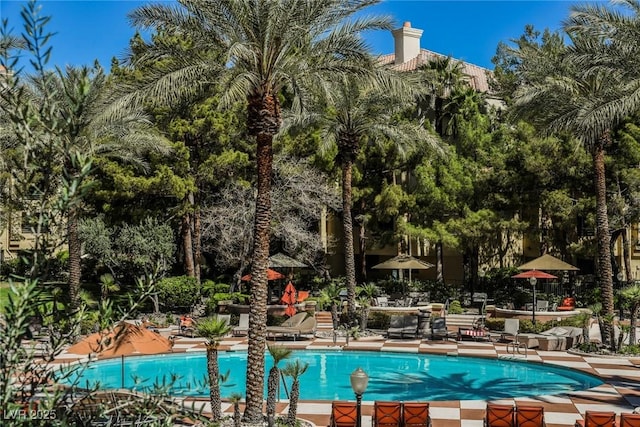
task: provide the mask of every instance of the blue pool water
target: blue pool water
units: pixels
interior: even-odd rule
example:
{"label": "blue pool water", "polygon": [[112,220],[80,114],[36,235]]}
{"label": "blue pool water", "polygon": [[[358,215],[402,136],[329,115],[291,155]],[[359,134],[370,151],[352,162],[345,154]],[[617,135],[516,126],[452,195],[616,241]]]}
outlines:
{"label": "blue pool water", "polygon": [[[300,399],[327,400],[343,400],[354,399],[348,375],[359,366],[369,375],[370,381],[363,398],[367,400],[491,400],[503,398],[557,394],[594,387],[603,382],[596,377],[566,368],[532,363],[494,359],[382,352],[294,351],[289,361],[297,359],[310,366],[300,378]],[[124,369],[120,358],[93,362],[84,370],[74,375],[80,386],[99,384],[101,388],[124,388],[146,390],[156,383],[169,382],[172,375],[178,375],[170,394],[188,396],[209,396],[206,375],[206,353],[199,352],[162,355],[130,357],[124,359]],[[222,398],[233,393],[245,394],[246,352],[219,352],[220,373],[230,372],[229,378],[221,387]],[[271,356],[266,355],[266,376],[271,366]],[[281,396],[286,399],[285,390],[281,386]],[[287,378],[287,390],[290,390],[291,379]],[[287,359],[279,367],[286,366]]]}

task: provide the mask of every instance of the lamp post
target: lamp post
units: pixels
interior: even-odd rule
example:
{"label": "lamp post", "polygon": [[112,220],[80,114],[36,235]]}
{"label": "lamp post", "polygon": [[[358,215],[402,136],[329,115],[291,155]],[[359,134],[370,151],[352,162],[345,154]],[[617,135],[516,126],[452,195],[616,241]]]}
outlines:
{"label": "lamp post", "polygon": [[351,373],[350,378],[351,386],[355,394],[356,398],[357,405],[356,422],[356,427],[361,427],[361,408],[362,396],[365,391],[368,384],[369,376],[359,367]]}
{"label": "lamp post", "polygon": [[532,322],[535,327],[535,325],[536,319],[535,321],[536,301],[536,290],[537,278],[535,277],[531,277],[530,276],[529,281],[533,288],[533,297],[532,318]]}

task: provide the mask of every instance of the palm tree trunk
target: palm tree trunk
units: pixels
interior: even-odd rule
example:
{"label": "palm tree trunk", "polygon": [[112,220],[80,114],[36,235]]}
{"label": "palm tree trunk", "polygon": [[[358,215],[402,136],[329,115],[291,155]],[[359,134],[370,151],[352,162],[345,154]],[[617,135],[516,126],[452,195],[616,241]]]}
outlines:
{"label": "palm tree trunk", "polygon": [[[594,168],[594,178],[596,202],[596,214],[598,253],[599,280],[600,280],[602,303],[605,316],[613,316],[614,311],[613,292],[612,269],[610,250],[610,237],[608,217],[606,195],[605,162],[605,144],[609,135],[604,135],[594,146],[592,153],[593,164]],[[613,335],[613,329],[610,322],[603,322],[603,339],[611,346],[615,346]]]}
{"label": "palm tree trunk", "polygon": [[181,232],[185,274],[189,277],[195,277],[194,269],[193,250],[191,227],[190,213],[184,213],[182,217]]}
{"label": "palm tree trunk", "polygon": [[267,414],[268,422],[270,426],[275,424],[274,420],[276,408],[276,398],[279,380],[279,369],[274,365],[269,372],[268,381],[267,406]]}
{"label": "palm tree trunk", "polygon": [[345,277],[347,289],[348,313],[349,322],[355,319],[356,293],[355,263],[354,258],[353,235],[353,228],[351,212],[352,198],[352,162],[349,158],[342,161],[342,187],[343,219],[344,250],[345,272]]}
{"label": "palm tree trunk", "polygon": [[67,227],[68,237],[69,261],[69,282],[70,310],[75,311],[80,307],[80,292],[81,270],[81,243],[78,228],[78,212],[76,208],[71,207],[68,214],[68,223]]}
{"label": "palm tree trunk", "polygon": [[436,282],[440,284],[444,284],[444,275],[443,268],[444,264],[443,259],[443,245],[442,241],[438,241],[435,246],[436,252]]}
{"label": "palm tree trunk", "polygon": [[272,138],[279,129],[280,118],[277,94],[273,94],[264,89],[263,93],[255,93],[248,97],[248,113],[247,122],[249,134],[256,136],[257,187],[256,208],[254,223],[254,243],[252,255],[252,268],[251,293],[249,323],[246,381],[246,404],[243,421],[250,423],[261,423],[263,419],[263,412],[266,334],[268,285],[267,276],[271,223],[271,186],[273,155]]}
{"label": "palm tree trunk", "polygon": [[221,418],[221,399],[219,383],[219,369],[217,351],[214,345],[207,345],[207,368],[209,377],[210,395],[210,399],[212,411],[212,422],[217,423]]}
{"label": "palm tree trunk", "polygon": [[196,205],[193,217],[193,240],[194,262],[194,274],[197,281],[198,288],[198,292],[200,295],[201,275],[202,253],[201,230],[201,219],[200,210]]}
{"label": "palm tree trunk", "polygon": [[297,378],[294,378],[291,389],[289,408],[287,419],[287,426],[293,427],[296,425],[297,411],[297,407],[299,396],[299,382]]}

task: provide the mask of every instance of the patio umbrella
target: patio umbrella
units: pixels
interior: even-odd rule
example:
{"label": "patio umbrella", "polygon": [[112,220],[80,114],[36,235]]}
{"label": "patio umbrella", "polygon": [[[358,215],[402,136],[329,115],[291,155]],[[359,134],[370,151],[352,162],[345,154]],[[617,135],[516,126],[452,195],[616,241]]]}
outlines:
{"label": "patio umbrella", "polygon": [[512,276],[512,278],[519,279],[529,279],[529,283],[533,286],[533,296],[532,317],[532,321],[535,325],[536,298],[536,284],[538,279],[557,279],[557,276],[537,270],[530,270]]}
{"label": "patio umbrella", "polygon": [[372,267],[372,269],[383,269],[398,270],[409,269],[409,281],[411,281],[411,270],[421,270],[428,269],[434,267],[434,265],[425,261],[415,258],[409,255],[398,255]]}
{"label": "patio umbrella", "polygon": [[172,347],[170,340],[146,328],[124,322],[116,325],[112,331],[105,331],[89,335],[77,343],[69,347],[66,351],[73,354],[89,354],[94,353],[104,357],[108,357],[138,354],[155,354],[169,352]]}
{"label": "patio umbrella", "polygon": [[534,270],[557,271],[578,271],[578,268],[559,259],[548,254],[545,254],[516,268],[519,270]]}
{"label": "patio umbrella", "polygon": [[287,305],[285,312],[289,317],[293,316],[297,311],[295,307],[295,303],[297,302],[297,293],[295,288],[291,281],[286,285],[286,286],[283,294],[281,298],[281,302]]}
{"label": "patio umbrella", "polygon": [[[286,277],[282,274],[276,271],[269,268],[268,270],[267,268],[267,277],[268,281],[271,281],[285,278]],[[243,281],[251,281],[252,276],[250,275],[252,274],[247,274],[241,277],[242,282]]]}

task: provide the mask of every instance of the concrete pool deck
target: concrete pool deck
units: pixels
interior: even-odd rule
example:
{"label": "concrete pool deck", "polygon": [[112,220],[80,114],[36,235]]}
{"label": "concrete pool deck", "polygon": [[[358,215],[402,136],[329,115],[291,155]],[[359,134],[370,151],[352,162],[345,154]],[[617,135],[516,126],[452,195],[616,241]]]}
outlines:
{"label": "concrete pool deck", "polygon": [[[569,367],[593,374],[603,379],[605,383],[595,388],[559,395],[499,400],[494,403],[528,403],[544,406],[546,427],[573,426],[577,419],[581,419],[586,410],[630,412],[640,405],[640,357],[632,358],[587,357],[562,351],[538,351],[529,349],[525,360]],[[330,349],[409,352],[497,358],[512,358],[525,359],[525,354],[515,355],[508,353],[506,344],[491,342],[457,341],[443,341],[386,339],[378,337],[350,341],[347,346],[344,338],[339,338],[335,344],[331,338],[302,339],[297,341],[287,340],[268,341],[296,349]],[[482,427],[486,401],[478,400],[436,401],[430,403],[430,412],[433,427]],[[325,401],[305,401],[298,403],[298,417],[310,421],[319,426],[328,426],[332,403]],[[205,350],[204,339],[196,338],[176,337],[173,353]],[[236,351],[247,350],[247,337],[227,337],[221,341],[219,351],[232,350]],[[373,402],[367,400],[366,391],[363,397],[363,426],[370,426]],[[61,362],[77,360],[80,356],[63,352],[57,359]],[[288,410],[287,401],[278,403],[279,412],[285,414]],[[206,400],[188,399],[203,405],[205,413],[210,407]],[[223,411],[228,414],[234,412],[231,404],[223,402]]]}

